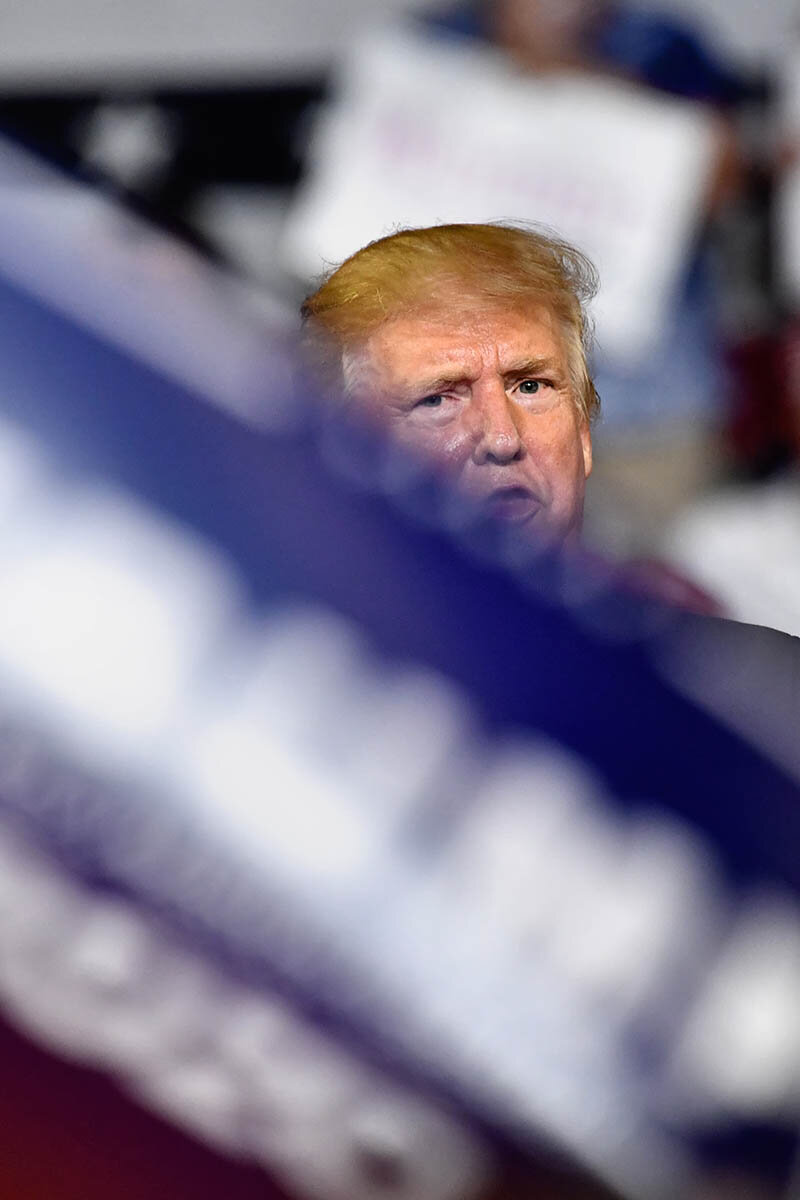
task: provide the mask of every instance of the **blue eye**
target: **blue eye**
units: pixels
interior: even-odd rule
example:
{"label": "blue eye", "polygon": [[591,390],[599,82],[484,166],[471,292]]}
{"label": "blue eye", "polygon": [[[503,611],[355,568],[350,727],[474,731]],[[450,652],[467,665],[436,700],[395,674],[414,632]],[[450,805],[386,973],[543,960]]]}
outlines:
{"label": "blue eye", "polygon": [[531,379],[527,379],[520,382],[519,387],[520,392],[525,395],[534,395],[538,392],[541,385],[540,380]]}
{"label": "blue eye", "polygon": [[422,399],[417,403],[417,407],[422,407],[437,408],[441,406],[444,397],[440,394],[433,394]]}

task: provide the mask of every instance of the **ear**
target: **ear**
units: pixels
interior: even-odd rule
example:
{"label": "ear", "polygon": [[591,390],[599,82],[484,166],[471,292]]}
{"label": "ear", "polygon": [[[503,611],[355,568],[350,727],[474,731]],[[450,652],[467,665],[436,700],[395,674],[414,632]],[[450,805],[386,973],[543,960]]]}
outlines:
{"label": "ear", "polygon": [[581,441],[583,456],[585,478],[589,477],[592,471],[593,459],[591,435],[590,425],[587,419],[582,418],[579,433]]}

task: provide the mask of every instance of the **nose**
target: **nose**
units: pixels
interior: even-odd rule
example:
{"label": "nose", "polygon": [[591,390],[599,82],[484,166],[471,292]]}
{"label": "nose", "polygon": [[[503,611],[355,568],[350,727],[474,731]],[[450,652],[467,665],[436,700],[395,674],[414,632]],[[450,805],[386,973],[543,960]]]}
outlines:
{"label": "nose", "polygon": [[519,430],[515,422],[512,403],[507,396],[502,382],[498,380],[489,386],[473,392],[472,403],[475,421],[475,443],[472,457],[476,464],[513,462],[522,456],[523,446]]}

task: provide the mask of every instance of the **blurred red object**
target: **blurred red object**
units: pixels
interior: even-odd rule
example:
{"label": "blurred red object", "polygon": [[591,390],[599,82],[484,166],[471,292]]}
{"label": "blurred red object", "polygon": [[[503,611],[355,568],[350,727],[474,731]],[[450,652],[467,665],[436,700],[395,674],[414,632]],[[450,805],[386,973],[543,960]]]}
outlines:
{"label": "blurred red object", "polygon": [[37,1047],[0,1020],[0,1060],[3,1064],[5,1085],[0,1092],[0,1197],[4,1200],[188,1200],[286,1200],[286,1196],[258,1166],[229,1160],[140,1107],[103,1074],[68,1063]]}
{"label": "blurred red object", "polygon": [[748,475],[761,476],[785,465],[800,452],[800,319],[791,322],[781,337],[769,332],[750,337],[728,349],[728,359],[731,369],[731,403],[727,434],[728,447],[734,466]]}
{"label": "blurred red object", "polygon": [[796,317],[789,324],[784,334],[778,360],[779,380],[783,397],[782,412],[782,425],[787,443],[791,448],[793,457],[800,458],[800,317]]}
{"label": "blurred red object", "polygon": [[624,565],[620,581],[626,589],[646,599],[655,600],[699,615],[721,617],[727,616],[725,608],[716,598],[672,565],[657,559],[642,559],[632,561]]}

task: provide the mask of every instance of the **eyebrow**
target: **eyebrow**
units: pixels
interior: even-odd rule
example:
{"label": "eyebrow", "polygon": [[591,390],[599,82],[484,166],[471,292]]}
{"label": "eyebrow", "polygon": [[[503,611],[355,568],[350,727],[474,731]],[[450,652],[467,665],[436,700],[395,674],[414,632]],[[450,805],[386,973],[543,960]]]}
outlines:
{"label": "eyebrow", "polygon": [[503,374],[504,379],[519,379],[525,377],[546,374],[559,376],[563,373],[559,363],[553,359],[548,357],[521,360],[511,365]]}
{"label": "eyebrow", "polygon": [[417,383],[410,383],[404,390],[418,394],[431,395],[465,383],[472,383],[472,377],[466,374],[443,376],[432,379],[424,379]]}
{"label": "eyebrow", "polygon": [[[514,361],[502,374],[504,379],[513,380],[545,374],[554,375],[559,378],[563,375],[563,371],[558,362],[549,357],[540,357]],[[473,378],[470,374],[450,375],[424,379],[417,382],[410,382],[402,387],[402,393],[409,396],[434,395],[459,385],[474,382]]]}

